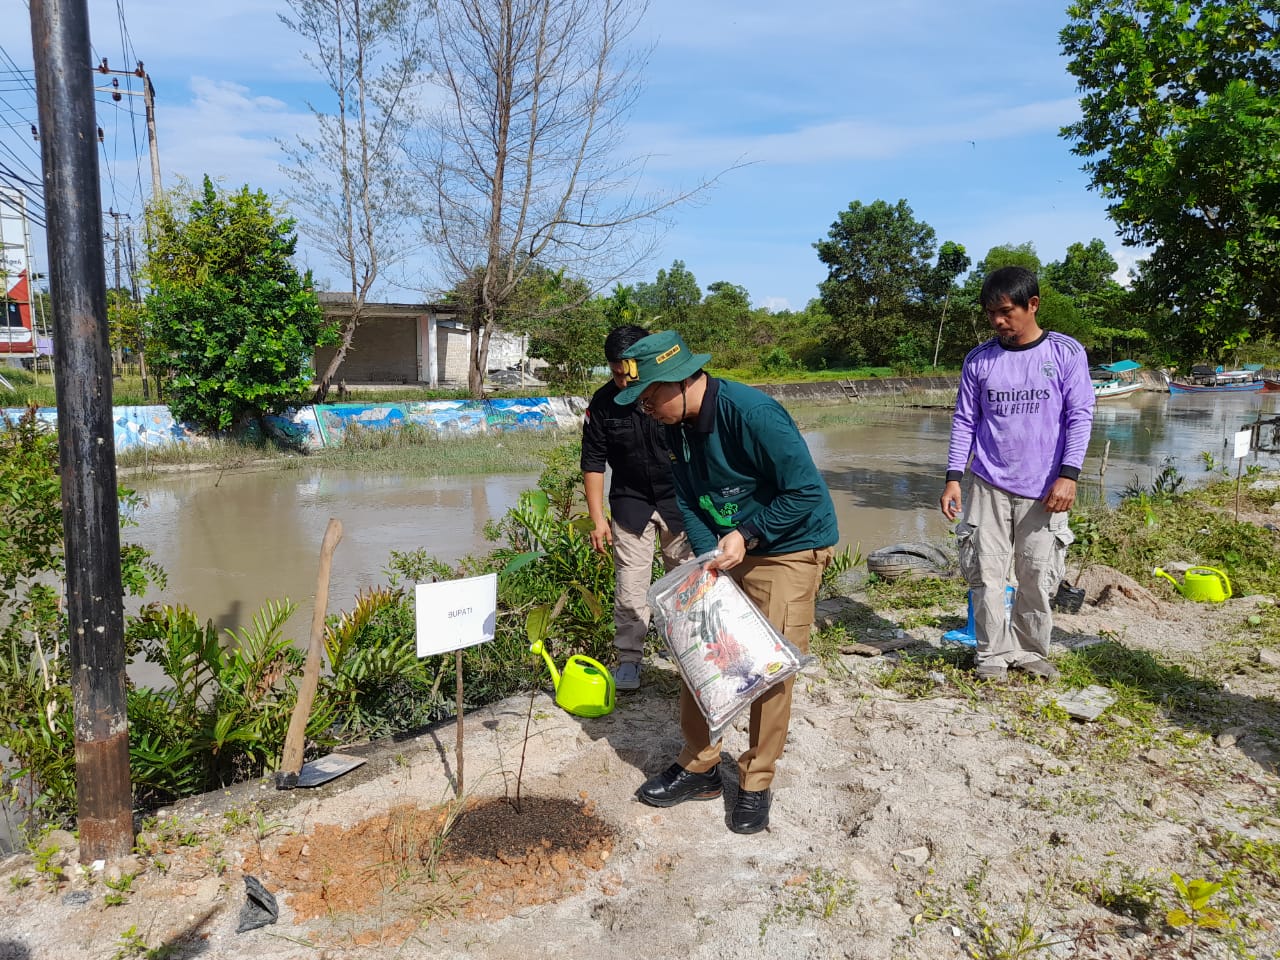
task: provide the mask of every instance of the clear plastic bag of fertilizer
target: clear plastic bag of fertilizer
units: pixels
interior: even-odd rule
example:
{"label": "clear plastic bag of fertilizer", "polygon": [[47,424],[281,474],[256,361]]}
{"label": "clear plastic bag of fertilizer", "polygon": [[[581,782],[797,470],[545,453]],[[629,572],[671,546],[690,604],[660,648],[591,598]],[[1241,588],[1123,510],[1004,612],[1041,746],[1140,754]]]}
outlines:
{"label": "clear plastic bag of fertilizer", "polygon": [[725,571],[705,568],[705,563],[719,555],[718,549],[684,563],[651,585],[647,597],[656,624],[667,644],[683,678],[708,722],[713,741],[738,713],[774,685],[791,677],[811,660],[780,634]]}

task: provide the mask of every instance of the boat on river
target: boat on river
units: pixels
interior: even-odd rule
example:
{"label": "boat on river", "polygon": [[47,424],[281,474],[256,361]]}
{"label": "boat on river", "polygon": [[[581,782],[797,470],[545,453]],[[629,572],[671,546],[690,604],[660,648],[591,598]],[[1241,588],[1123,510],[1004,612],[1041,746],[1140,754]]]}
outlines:
{"label": "boat on river", "polygon": [[1261,375],[1262,364],[1247,364],[1238,369],[1226,370],[1221,367],[1213,368],[1206,365],[1194,365],[1188,378],[1170,380],[1169,387],[1171,393],[1241,392],[1260,391],[1264,386],[1264,380]]}
{"label": "boat on river", "polygon": [[1264,378],[1262,390],[1265,392],[1280,392],[1280,379],[1268,378]]}
{"label": "boat on river", "polygon": [[1144,386],[1134,373],[1142,366],[1133,360],[1124,360],[1109,364],[1101,364],[1090,370],[1095,400],[1104,400],[1126,396],[1142,390]]}

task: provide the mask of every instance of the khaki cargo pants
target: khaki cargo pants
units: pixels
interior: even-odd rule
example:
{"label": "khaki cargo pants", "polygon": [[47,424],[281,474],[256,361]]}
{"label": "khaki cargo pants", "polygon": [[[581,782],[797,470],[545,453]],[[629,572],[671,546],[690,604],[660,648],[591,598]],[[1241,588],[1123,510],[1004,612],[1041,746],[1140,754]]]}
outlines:
{"label": "khaki cargo pants", "polygon": [[664,568],[668,571],[694,556],[684,531],[671,529],[656,510],[640,532],[632,532],[613,521],[612,526],[615,567],[615,598],[614,602],[615,646],[619,663],[641,663],[643,656],[645,639],[650,621],[647,593],[651,584],[655,539],[660,543]]}
{"label": "khaki cargo pants", "polygon": [[[969,472],[965,477],[964,513],[955,529],[960,570],[970,589],[973,603],[977,663],[1011,666],[1048,657],[1052,625],[1051,598],[1064,573],[1068,546],[1073,540],[1066,512],[1049,514],[1038,499],[1010,495]],[[1016,589],[1011,617],[1006,619],[1005,594],[1011,565]]]}
{"label": "khaki cargo pants", "polygon": [[[833,555],[832,547],[768,556],[748,557],[729,573],[771,624],[804,654],[808,652],[817,594],[823,573]],[[788,732],[794,677],[772,687],[751,703],[748,748],[738,759],[740,788],[754,792],[770,787],[778,760],[782,754]],[[691,772],[704,773],[720,763],[721,741],[711,743],[708,725],[692,693],[681,683],[680,721],[685,744],[677,762]]]}

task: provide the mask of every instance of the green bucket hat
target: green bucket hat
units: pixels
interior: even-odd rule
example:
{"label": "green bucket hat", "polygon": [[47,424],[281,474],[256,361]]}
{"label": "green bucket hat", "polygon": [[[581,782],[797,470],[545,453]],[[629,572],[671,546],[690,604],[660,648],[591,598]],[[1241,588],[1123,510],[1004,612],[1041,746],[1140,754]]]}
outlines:
{"label": "green bucket hat", "polygon": [[614,399],[619,405],[628,405],[636,401],[643,390],[652,383],[679,382],[696,373],[711,359],[711,354],[693,354],[676,331],[661,331],[639,340],[622,353],[622,362],[627,367],[628,385]]}

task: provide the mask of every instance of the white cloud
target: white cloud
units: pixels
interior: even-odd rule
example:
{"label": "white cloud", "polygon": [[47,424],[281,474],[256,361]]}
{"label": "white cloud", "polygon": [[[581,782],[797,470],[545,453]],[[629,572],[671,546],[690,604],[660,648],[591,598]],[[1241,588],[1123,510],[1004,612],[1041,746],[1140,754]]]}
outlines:
{"label": "white cloud", "polygon": [[284,185],[285,178],[279,167],[283,157],[276,138],[288,142],[314,126],[310,112],[296,109],[278,98],[256,94],[243,84],[197,76],[191,79],[192,98],[188,103],[157,113],[161,164],[168,183],[170,175],[180,175],[197,182],[205,173],[233,188],[247,183],[252,187],[272,191]]}
{"label": "white cloud", "polygon": [[741,161],[804,166],[854,160],[887,160],[932,146],[999,141],[1041,133],[1053,133],[1078,115],[1078,104],[1074,97],[991,108],[981,113],[957,107],[945,111],[954,118],[936,122],[914,122],[910,116],[898,120],[848,118],[776,132],[725,137],[704,137],[685,129],[656,124],[631,126],[631,143],[644,146],[655,168],[667,169],[726,164]]}

